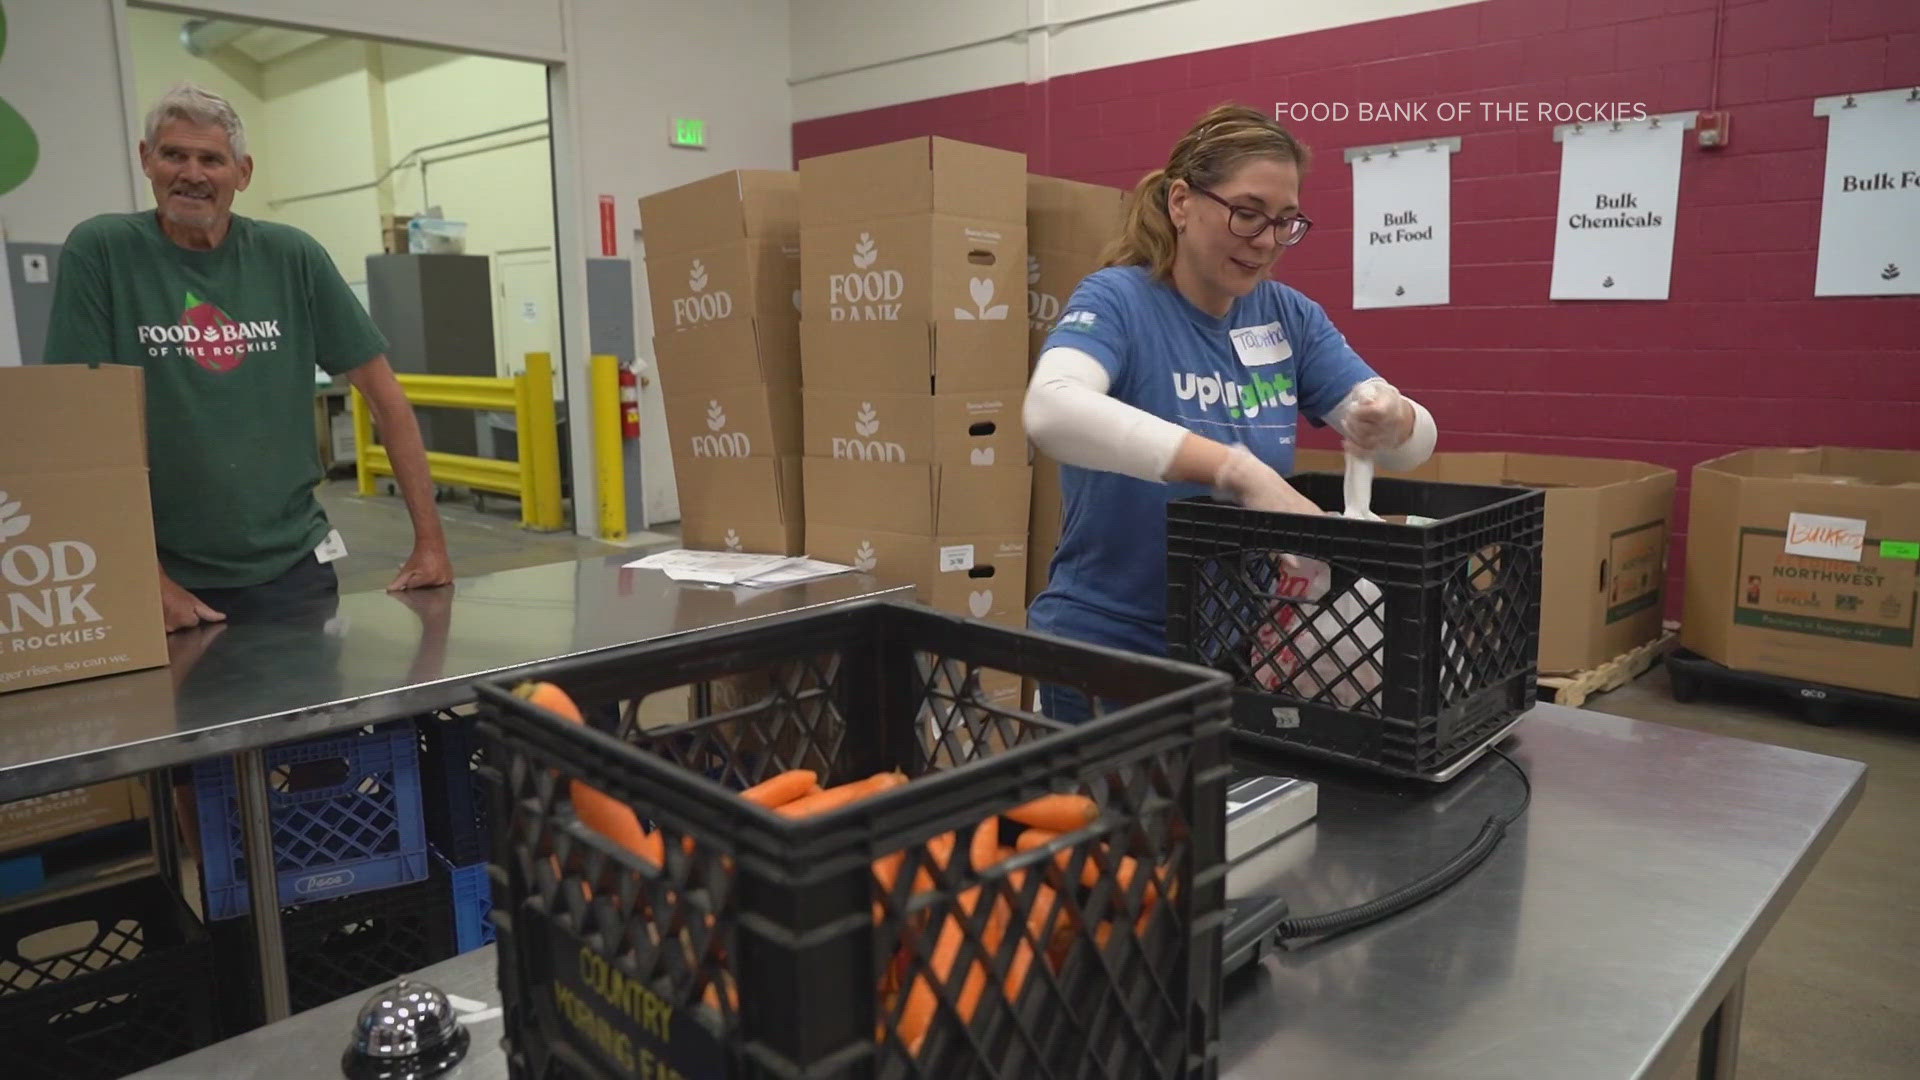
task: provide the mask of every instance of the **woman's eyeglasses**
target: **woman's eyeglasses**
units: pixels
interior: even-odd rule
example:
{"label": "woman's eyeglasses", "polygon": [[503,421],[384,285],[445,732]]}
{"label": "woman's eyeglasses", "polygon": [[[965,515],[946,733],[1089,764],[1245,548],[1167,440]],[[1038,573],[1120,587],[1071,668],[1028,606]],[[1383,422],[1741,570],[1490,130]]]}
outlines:
{"label": "woman's eyeglasses", "polygon": [[1270,227],[1275,230],[1278,243],[1283,246],[1296,245],[1312,227],[1311,219],[1299,214],[1283,218],[1270,218],[1263,213],[1250,207],[1234,205],[1211,191],[1201,187],[1189,185],[1192,190],[1204,195],[1228,209],[1229,213],[1227,227],[1232,234],[1243,239],[1256,239]]}

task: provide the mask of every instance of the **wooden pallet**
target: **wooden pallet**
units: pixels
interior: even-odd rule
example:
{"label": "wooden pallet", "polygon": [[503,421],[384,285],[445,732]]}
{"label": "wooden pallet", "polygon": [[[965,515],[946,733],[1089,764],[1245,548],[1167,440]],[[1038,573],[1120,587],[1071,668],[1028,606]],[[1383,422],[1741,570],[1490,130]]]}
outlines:
{"label": "wooden pallet", "polygon": [[1541,675],[1536,681],[1544,693],[1551,690],[1553,703],[1578,708],[1591,696],[1618,688],[1645,673],[1677,645],[1677,629],[1667,628],[1659,637],[1593,668],[1566,675]]}

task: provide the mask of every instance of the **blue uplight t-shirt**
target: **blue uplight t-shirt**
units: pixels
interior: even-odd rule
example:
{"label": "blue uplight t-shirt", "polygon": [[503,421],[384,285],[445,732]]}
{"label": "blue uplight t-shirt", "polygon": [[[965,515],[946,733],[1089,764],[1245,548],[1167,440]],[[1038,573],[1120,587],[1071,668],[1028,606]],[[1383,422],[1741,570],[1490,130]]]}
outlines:
{"label": "blue uplight t-shirt", "polygon": [[[1236,302],[1225,318],[1215,318],[1192,305],[1171,284],[1155,282],[1146,267],[1111,267],[1090,275],[1077,287],[1047,340],[1047,346],[1073,347],[1094,356],[1110,374],[1110,395],[1220,443],[1242,445],[1284,476],[1292,471],[1298,416],[1319,420],[1357,384],[1374,375],[1316,303],[1288,286],[1269,280]],[[1063,525],[1047,588],[1030,604],[1029,623],[1037,631],[1152,655],[1166,654],[1166,503],[1210,492],[1205,485],[1148,482],[1111,472],[1062,465]]]}

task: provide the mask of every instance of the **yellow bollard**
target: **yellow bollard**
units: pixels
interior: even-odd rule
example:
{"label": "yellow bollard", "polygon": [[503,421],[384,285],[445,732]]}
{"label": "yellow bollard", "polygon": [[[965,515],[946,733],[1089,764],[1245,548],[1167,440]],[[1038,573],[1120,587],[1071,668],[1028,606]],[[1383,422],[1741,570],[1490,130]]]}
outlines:
{"label": "yellow bollard", "polygon": [[611,355],[596,355],[591,358],[590,376],[593,425],[594,466],[599,505],[600,534],[603,539],[620,540],[626,537],[626,520],[622,426],[618,379],[618,359]]}
{"label": "yellow bollard", "polygon": [[350,404],[356,451],[355,456],[356,476],[359,495],[372,496],[375,492],[374,476],[371,465],[372,448],[374,444],[374,432],[370,411],[360,391],[356,388],[350,390]]}
{"label": "yellow bollard", "polygon": [[519,468],[521,523],[523,528],[533,528],[536,522],[538,499],[537,475],[530,449],[529,417],[530,413],[530,378],[524,369],[514,377],[516,456]]}
{"label": "yellow bollard", "polygon": [[523,483],[531,490],[533,501],[533,524],[536,529],[557,530],[564,527],[560,477],[557,423],[554,405],[551,358],[547,352],[527,353],[526,362],[526,415],[519,424],[526,443],[522,463],[523,472],[531,474]]}

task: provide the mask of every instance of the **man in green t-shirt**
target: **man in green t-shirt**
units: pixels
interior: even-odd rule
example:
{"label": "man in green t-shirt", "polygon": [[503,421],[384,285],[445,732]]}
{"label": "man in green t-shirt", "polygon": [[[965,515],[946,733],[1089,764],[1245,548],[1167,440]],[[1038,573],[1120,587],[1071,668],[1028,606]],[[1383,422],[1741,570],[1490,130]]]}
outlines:
{"label": "man in green t-shirt", "polygon": [[184,85],[166,94],[149,113],[139,154],[158,206],[154,212],[97,215],[74,228],[62,251],[46,349],[47,363],[122,363],[144,369],[151,492],[167,630],[229,617],[267,617],[338,592],[332,561],[345,553],[314,493],[321,478],[313,419],[314,368],[346,378],[368,401],[413,523],[414,547],[390,589],[444,586],[453,577],[418,424],[384,354],[388,346],[319,243],[297,228],[233,215],[231,201],[250,181],[253,166],[240,119],[224,98]]}

